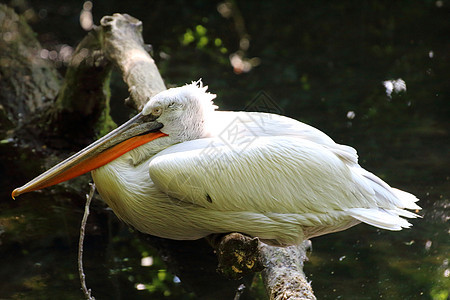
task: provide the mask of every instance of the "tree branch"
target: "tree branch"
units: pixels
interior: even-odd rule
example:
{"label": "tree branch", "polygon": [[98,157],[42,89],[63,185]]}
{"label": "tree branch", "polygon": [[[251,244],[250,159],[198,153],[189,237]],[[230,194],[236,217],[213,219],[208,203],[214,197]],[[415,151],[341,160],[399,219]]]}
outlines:
{"label": "tree branch", "polygon": [[265,267],[262,273],[263,280],[270,299],[278,300],[289,299],[316,300],[310,284],[309,284],[303,271],[303,262],[307,259],[306,254],[306,250],[310,241],[305,241],[300,245],[281,248],[267,245],[262,243],[259,248],[261,255],[262,261]]}
{"label": "tree branch", "polygon": [[208,241],[216,250],[219,262],[219,270],[227,277],[233,279],[240,278],[247,274],[262,271],[262,277],[268,295],[271,300],[295,299],[310,300],[316,299],[303,271],[303,262],[307,260],[306,251],[310,244],[310,241],[306,241],[302,244],[297,246],[283,247],[270,246],[264,243],[260,242],[258,238],[254,238],[238,233],[232,233],[225,235],[213,235],[208,237]]}
{"label": "tree branch", "polygon": [[166,89],[161,76],[153,59],[146,51],[147,46],[144,44],[142,36],[142,22],[139,20],[126,14],[115,14],[112,16],[106,16],[102,18],[100,22],[103,29],[103,50],[108,59],[115,63],[121,71],[123,79],[129,87],[130,97],[127,102],[127,105],[135,107],[139,112],[152,96]]}

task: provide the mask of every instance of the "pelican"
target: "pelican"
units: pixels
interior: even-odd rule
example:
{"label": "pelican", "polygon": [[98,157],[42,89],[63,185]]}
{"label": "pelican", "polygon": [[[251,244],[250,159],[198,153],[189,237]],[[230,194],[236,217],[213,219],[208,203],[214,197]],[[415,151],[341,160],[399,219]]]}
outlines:
{"label": "pelican", "polygon": [[199,81],[161,92],[150,99],[141,112],[118,128],[11,193],[13,198],[24,193],[44,188],[70,179],[90,171],[101,197],[120,219],[142,232],[160,237],[179,240],[195,240],[214,233],[238,232],[257,237],[268,244],[283,246],[297,244],[309,238],[346,229],[361,222],[386,230],[399,230],[412,226],[405,218],[414,218],[419,216],[408,210],[421,210],[414,195],[391,187],[382,180],[359,165],[356,151],[352,147],[338,144],[320,130],[290,118],[270,113],[218,111],[212,100],[217,96],[206,91],[208,87]]}

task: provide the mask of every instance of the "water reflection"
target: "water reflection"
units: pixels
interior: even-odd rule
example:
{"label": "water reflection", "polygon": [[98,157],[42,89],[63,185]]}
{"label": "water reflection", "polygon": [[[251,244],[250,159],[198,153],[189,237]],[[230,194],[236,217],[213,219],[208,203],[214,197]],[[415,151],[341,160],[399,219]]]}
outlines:
{"label": "water reflection", "polygon": [[406,84],[404,80],[400,78],[399,79],[393,80],[389,80],[383,81],[383,85],[384,85],[386,89],[386,93],[389,98],[391,98],[393,92],[398,93],[405,91],[406,91]]}

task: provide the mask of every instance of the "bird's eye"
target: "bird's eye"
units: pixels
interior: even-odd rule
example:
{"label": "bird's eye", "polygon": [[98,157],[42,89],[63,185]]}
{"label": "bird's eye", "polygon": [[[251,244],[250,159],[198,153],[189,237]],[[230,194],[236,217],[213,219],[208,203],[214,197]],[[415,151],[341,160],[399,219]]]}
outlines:
{"label": "bird's eye", "polygon": [[161,115],[162,111],[162,108],[160,107],[156,107],[152,109],[152,115],[158,116]]}

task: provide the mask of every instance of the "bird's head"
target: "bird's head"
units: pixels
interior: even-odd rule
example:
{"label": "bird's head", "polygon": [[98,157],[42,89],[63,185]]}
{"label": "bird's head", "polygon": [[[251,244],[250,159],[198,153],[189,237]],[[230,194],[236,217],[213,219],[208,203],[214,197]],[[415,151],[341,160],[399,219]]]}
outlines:
{"label": "bird's head", "polygon": [[150,99],[141,112],[124,124],[52,168],[32,180],[23,186],[13,191],[12,197],[28,192],[41,189],[71,179],[100,167],[119,157],[129,151],[156,139],[169,136],[173,144],[178,142],[200,138],[204,136],[208,113],[212,112],[216,107],[212,102],[216,95],[206,92],[207,87],[203,87],[201,80],[178,88],[174,88],[161,92]]}
{"label": "bird's head", "polygon": [[172,137],[174,141],[185,141],[200,138],[205,136],[206,124],[212,112],[217,108],[212,101],[217,95],[207,92],[207,86],[204,86],[200,80],[183,86],[166,90],[152,97],[144,107],[141,114],[150,116],[158,122],[162,124],[161,132],[162,132]]}

